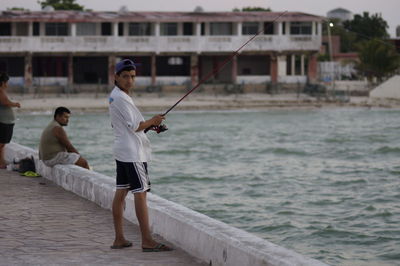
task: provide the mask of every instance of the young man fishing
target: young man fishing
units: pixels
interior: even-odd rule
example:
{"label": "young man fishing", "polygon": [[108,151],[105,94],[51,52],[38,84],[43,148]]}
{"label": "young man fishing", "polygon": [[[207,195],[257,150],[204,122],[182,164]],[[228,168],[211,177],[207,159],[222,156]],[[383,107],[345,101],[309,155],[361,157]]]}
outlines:
{"label": "young man fishing", "polygon": [[163,115],[157,115],[148,120],[145,120],[130,96],[130,91],[133,87],[136,74],[136,67],[132,60],[125,59],[116,64],[115,73],[115,86],[110,95],[109,100],[109,108],[111,123],[115,138],[113,148],[117,171],[116,184],[117,188],[115,194],[112,207],[115,231],[115,239],[111,249],[119,249],[132,246],[131,242],[125,239],[123,231],[123,214],[125,197],[129,191],[134,193],[135,209],[140,228],[142,240],[142,252],[152,252],[169,251],[173,249],[163,244],[158,243],[152,238],[150,230],[147,202],[147,191],[150,191],[150,182],[148,174],[147,163],[151,158],[151,153],[150,142],[143,130],[155,126],[159,126],[165,118]]}

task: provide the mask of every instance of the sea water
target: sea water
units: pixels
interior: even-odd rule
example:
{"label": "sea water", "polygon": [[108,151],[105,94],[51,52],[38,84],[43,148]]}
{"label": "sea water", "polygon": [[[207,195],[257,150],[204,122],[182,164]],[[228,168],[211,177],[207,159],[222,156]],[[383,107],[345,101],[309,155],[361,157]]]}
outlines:
{"label": "sea water", "polygon": [[[400,110],[354,108],[350,109],[323,109],[310,110],[222,111],[172,112],[167,118],[168,131],[158,135],[154,132],[148,133],[153,149],[154,158],[149,167],[153,193],[280,245],[332,265],[400,265]],[[115,165],[112,154],[113,139],[108,112],[93,114],[72,113],[70,124],[65,128],[73,144],[88,161],[94,170],[115,178]],[[15,127],[13,141],[37,149],[41,131],[52,118],[52,114],[20,115]],[[144,113],[146,118],[153,115]]]}

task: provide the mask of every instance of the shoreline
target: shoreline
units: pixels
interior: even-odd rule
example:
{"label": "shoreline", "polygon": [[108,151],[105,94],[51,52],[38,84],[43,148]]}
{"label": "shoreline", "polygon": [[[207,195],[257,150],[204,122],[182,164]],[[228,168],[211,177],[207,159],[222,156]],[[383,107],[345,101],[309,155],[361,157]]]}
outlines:
{"label": "shoreline", "polygon": [[[320,99],[303,94],[279,94],[273,95],[256,93],[223,95],[221,94],[211,95],[197,94],[195,93],[185,98],[173,111],[206,111],[211,110],[215,111],[230,110],[264,110],[287,109],[309,109],[355,107],[376,108],[400,108],[400,102],[391,100],[386,100],[372,99],[368,97],[351,97],[347,99],[342,99],[338,98],[334,100],[323,98]],[[103,112],[108,110],[108,94],[97,94],[42,95],[24,94],[26,95],[9,94],[9,98],[13,101],[17,101],[21,103],[21,109],[14,109],[16,113],[51,112],[58,106],[64,106],[76,112]],[[148,93],[144,94],[136,93],[131,93],[135,103],[142,112],[165,112],[184,95],[178,94],[166,94]]]}

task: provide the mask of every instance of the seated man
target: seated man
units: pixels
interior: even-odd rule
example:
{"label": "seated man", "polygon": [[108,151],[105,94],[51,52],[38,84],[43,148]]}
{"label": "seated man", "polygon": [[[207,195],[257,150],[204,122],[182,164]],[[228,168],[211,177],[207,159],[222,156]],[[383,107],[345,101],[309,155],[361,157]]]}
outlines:
{"label": "seated man", "polygon": [[89,169],[88,162],[84,158],[80,156],[78,151],[74,147],[69,140],[66,133],[62,127],[68,125],[70,114],[70,110],[65,107],[58,107],[55,111],[54,115],[54,119],[44,130],[41,136],[40,144],[39,149],[39,157],[43,162],[46,166],[52,167],[58,164],[74,164],[84,168]]}

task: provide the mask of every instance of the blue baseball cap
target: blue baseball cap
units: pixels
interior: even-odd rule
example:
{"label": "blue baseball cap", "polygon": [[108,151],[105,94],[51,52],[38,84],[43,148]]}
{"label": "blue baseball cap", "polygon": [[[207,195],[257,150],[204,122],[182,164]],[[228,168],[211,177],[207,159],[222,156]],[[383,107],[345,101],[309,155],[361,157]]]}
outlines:
{"label": "blue baseball cap", "polygon": [[136,70],[136,66],[135,64],[132,60],[128,59],[124,59],[117,63],[115,69],[115,73],[118,73],[124,70],[124,69],[131,70]]}

